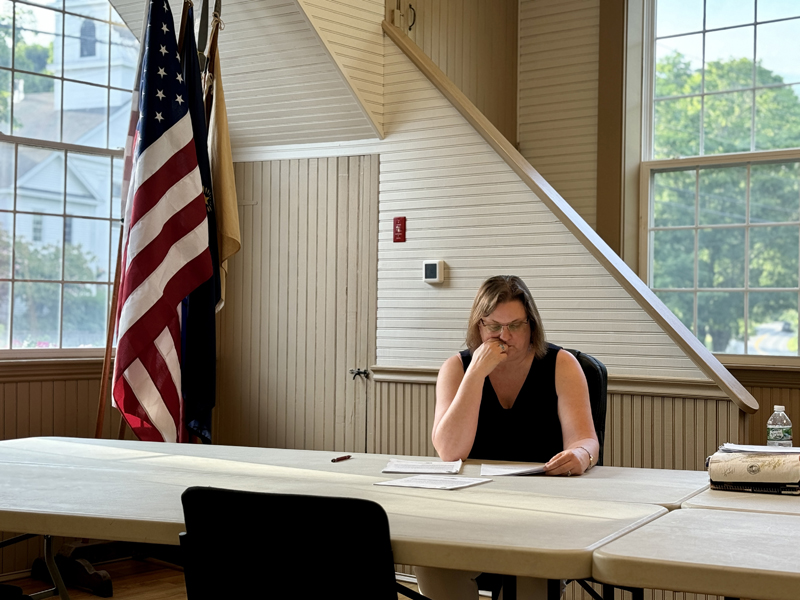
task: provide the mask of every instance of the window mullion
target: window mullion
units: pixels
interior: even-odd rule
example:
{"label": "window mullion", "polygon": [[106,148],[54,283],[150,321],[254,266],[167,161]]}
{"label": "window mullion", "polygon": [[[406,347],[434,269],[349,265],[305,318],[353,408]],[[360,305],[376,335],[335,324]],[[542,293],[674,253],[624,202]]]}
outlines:
{"label": "window mullion", "polygon": [[[22,16],[29,14],[27,7],[40,9],[40,3],[12,0],[10,68],[2,68],[10,77],[9,134],[2,141],[13,146],[13,178],[8,187],[11,205],[9,226],[11,271],[0,283],[9,287],[8,358],[23,356],[39,342],[58,347],[36,349],[37,356],[58,356],[64,349],[66,338],[70,337],[69,345],[86,344],[95,348],[69,349],[69,355],[92,355],[100,351],[105,343],[112,275],[98,282],[95,271],[104,263],[111,270],[111,253],[117,248],[112,244],[114,219],[111,204],[114,191],[113,162],[124,157],[124,149],[110,150],[111,132],[111,102],[116,91],[131,91],[112,84],[111,46],[113,30],[110,3],[106,7],[106,18],[77,14],[48,6],[46,15],[34,14],[30,29],[22,30],[23,21],[16,18],[19,9]],[[84,54],[79,42],[85,37],[74,33],[81,23],[105,23],[106,34],[101,40],[106,51],[103,61]],[[36,72],[43,69],[39,63],[26,64],[28,54],[18,54],[18,39],[38,48],[49,48],[50,62],[58,56],[58,64],[50,65],[55,74]],[[48,95],[47,115],[42,116],[28,98],[14,97],[15,86],[22,86],[24,81],[29,83],[28,95],[44,90]],[[66,335],[66,284],[72,285],[70,315],[77,310],[91,311],[91,321],[82,320]],[[58,321],[49,318],[36,324],[34,316],[58,301]],[[105,162],[110,166],[108,185],[104,191],[97,189],[99,165]],[[30,227],[35,218],[45,220],[45,237],[36,242]],[[62,218],[60,252],[54,239],[57,232],[50,229],[58,218]],[[13,134],[27,132],[32,136],[45,135],[55,137],[56,142]],[[67,84],[81,84],[84,88],[77,87],[67,103],[66,89]],[[79,89],[95,99],[88,103],[75,96]],[[105,134],[91,133],[93,127],[105,121]],[[24,273],[15,268],[22,258],[30,268]],[[138,43],[131,37],[123,57],[128,57],[127,48],[138,49]],[[15,296],[18,292],[22,301],[16,305],[17,327],[14,331]],[[66,236],[71,227],[79,228],[72,233],[74,246]],[[106,303],[100,303],[102,287],[106,290]],[[24,348],[13,349],[15,336]],[[67,205],[70,190],[76,203]],[[105,84],[81,79],[101,80],[104,73]],[[135,69],[128,60],[122,68]],[[98,107],[105,101],[103,118]],[[67,143],[67,139],[77,139],[82,143]],[[61,275],[53,277],[59,263]],[[69,261],[71,281],[66,280]],[[21,123],[14,132],[15,117]],[[55,207],[57,200],[63,204],[60,210]],[[107,230],[106,236],[99,233],[104,226]],[[68,103],[71,115],[64,115]],[[71,120],[75,114],[83,121]],[[17,237],[27,246],[19,245]],[[62,186],[59,197],[56,188]]]}
{"label": "window mullion", "polygon": [[699,280],[698,249],[699,239],[699,169],[695,168],[694,188],[695,186],[694,195],[695,202],[694,205],[695,210],[694,221],[694,237],[695,247],[693,263],[694,274],[693,285],[693,309],[694,335],[699,338],[699,294],[698,296]]}

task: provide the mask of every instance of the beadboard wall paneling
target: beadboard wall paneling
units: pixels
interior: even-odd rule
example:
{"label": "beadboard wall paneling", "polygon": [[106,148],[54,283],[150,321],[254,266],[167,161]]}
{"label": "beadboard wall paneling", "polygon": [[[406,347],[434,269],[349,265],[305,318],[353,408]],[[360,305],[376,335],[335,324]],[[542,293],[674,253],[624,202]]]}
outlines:
{"label": "beadboard wall paneling", "polygon": [[[223,5],[224,30],[219,33],[219,47],[232,146],[319,142],[377,138],[379,133],[362,104],[311,26],[297,2],[290,0],[233,0]],[[144,3],[140,0],[116,0],[112,3],[137,38],[141,33]],[[179,0],[171,0],[170,4],[178,27],[183,2]],[[195,8],[195,19],[199,21],[200,3]]]}
{"label": "beadboard wall paneling", "polygon": [[714,453],[721,444],[727,442],[739,442],[743,439],[744,427],[744,414],[731,401],[723,400],[664,397],[629,394],[609,394],[604,461],[611,466],[675,469],[703,470],[706,457]]}
{"label": "beadboard wall paneling", "polygon": [[383,136],[383,33],[381,27],[384,11],[383,0],[350,0],[346,2],[331,2],[327,0],[297,0],[322,40],[349,86],[368,114],[379,136]]}
{"label": "beadboard wall paneling", "polygon": [[367,451],[376,453],[427,456],[436,456],[431,439],[435,402],[435,386],[429,384],[390,382],[377,382],[374,387],[373,410],[374,419],[370,423],[370,442]]}
{"label": "beadboard wall paneling", "polygon": [[[523,182],[430,82],[390,40],[385,39],[385,140],[334,145],[322,144],[234,150],[234,161],[321,155],[344,150],[381,154],[378,255],[377,365],[437,367],[462,345],[468,313],[476,290],[485,278],[496,273],[515,273],[525,278],[538,302],[549,338],[595,355],[617,375],[679,377],[707,380],[705,376]],[[435,286],[421,281],[422,260],[444,260],[446,282]],[[407,216],[407,242],[392,243],[392,218]]]}
{"label": "beadboard wall paneling", "polygon": [[745,422],[745,443],[760,445],[766,444],[767,434],[766,424],[773,411],[774,405],[782,405],[786,407],[786,412],[793,424],[794,431],[799,433],[794,436],[794,446],[800,445],[800,433],[800,387],[782,387],[746,386],[749,392],[758,400],[760,407],[758,411],[751,415],[746,415]]}
{"label": "beadboard wall paneling", "polygon": [[518,0],[496,0],[489,2],[478,0],[418,0],[412,3],[416,11],[416,17],[412,29],[407,30],[413,17],[407,2],[403,2],[403,30],[466,95],[512,144],[517,142],[517,44]]}
{"label": "beadboard wall paneling", "polygon": [[[97,378],[68,378],[56,380],[8,381],[0,384],[0,440],[38,436],[94,437],[100,382],[99,368]],[[0,576],[29,569],[34,559],[42,555],[43,549],[41,536],[4,548],[0,552]],[[119,424],[119,412],[107,408],[103,431],[104,438],[116,437]],[[7,539],[22,532],[0,532],[0,539]],[[64,538],[54,538],[57,552]]]}
{"label": "beadboard wall paneling", "polygon": [[235,164],[243,249],[231,259],[226,305],[219,315],[220,338],[216,442],[224,444],[351,451],[365,451],[368,419],[367,392],[371,383],[348,373],[353,368],[367,369],[375,361],[375,334],[378,156],[280,161]]}
{"label": "beadboard wall paneling", "polygon": [[[742,442],[744,430],[744,415],[734,404],[727,400],[662,397],[643,394],[609,394],[608,399],[604,461],[606,466],[700,470],[704,470],[704,460],[724,442]],[[436,456],[430,440],[435,402],[435,385],[378,381],[375,390],[376,418],[374,446],[368,450],[376,452]]]}
{"label": "beadboard wall paneling", "polygon": [[597,125],[599,27],[599,0],[519,0],[519,115],[518,134],[520,152],[592,227],[596,227]]}

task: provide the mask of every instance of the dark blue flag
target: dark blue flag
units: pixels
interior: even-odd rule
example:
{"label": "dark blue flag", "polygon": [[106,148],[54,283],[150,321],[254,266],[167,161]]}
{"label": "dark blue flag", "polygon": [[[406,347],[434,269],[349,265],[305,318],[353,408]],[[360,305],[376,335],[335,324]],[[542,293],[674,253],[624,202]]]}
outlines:
{"label": "dark blue flag", "polygon": [[189,7],[185,21],[182,25],[184,32],[184,42],[181,51],[181,62],[188,95],[187,102],[191,119],[207,214],[209,248],[212,258],[213,276],[194,291],[183,301],[183,317],[182,390],[184,402],[184,416],[187,429],[206,443],[211,443],[211,414],[215,404],[216,382],[216,352],[215,309],[220,297],[220,287],[217,231],[212,188],[211,173],[207,148],[207,126],[205,120],[201,75],[194,34],[194,23],[193,8]]}

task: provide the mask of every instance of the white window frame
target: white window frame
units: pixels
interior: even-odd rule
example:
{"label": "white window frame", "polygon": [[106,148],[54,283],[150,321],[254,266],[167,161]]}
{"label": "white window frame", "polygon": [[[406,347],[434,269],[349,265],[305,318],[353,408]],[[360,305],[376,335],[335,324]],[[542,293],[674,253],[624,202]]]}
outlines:
{"label": "white window frame", "polygon": [[[631,189],[635,186],[632,180],[626,190],[626,197],[638,197],[638,274],[649,287],[651,278],[650,267],[652,250],[649,241],[653,186],[653,172],[667,169],[690,169],[696,167],[711,167],[747,163],[766,163],[800,159],[800,148],[707,155],[652,160],[654,120],[654,92],[653,87],[656,32],[656,0],[628,0],[628,43],[627,52],[628,64],[641,62],[641,70],[637,79],[628,72],[628,85],[640,82],[639,94],[634,93],[628,97],[626,105],[629,111],[639,105],[641,130],[636,127],[627,127],[625,138],[629,147],[634,144],[633,135],[637,135],[640,150],[639,165],[638,190]],[[725,366],[759,366],[800,367],[800,356],[714,354]],[[637,47],[636,41],[641,39],[641,46]],[[641,36],[635,34],[640,26]]]}
{"label": "white window frame", "polygon": [[[68,153],[88,154],[106,157],[113,161],[124,158],[124,150],[120,148],[99,147],[31,138],[0,133],[0,142],[15,145],[14,182],[14,195],[16,199],[17,162],[16,158],[18,146],[30,146]],[[0,362],[20,360],[101,358],[105,351],[105,347],[85,348],[9,348],[0,350]],[[61,278],[57,280],[42,280],[42,283],[52,283],[61,285],[61,295],[59,323],[59,344],[63,338],[63,304],[64,284],[80,284],[84,283],[106,285],[108,289],[107,302],[104,318],[107,324],[110,303],[113,292],[114,273],[110,272],[108,281],[95,281],[89,282],[64,280],[63,264],[64,258],[63,246],[65,242],[62,238],[62,269]],[[65,77],[63,72],[54,78],[62,83],[73,82],[105,89],[107,99],[114,90],[129,91],[113,86],[110,80],[111,55],[108,59],[109,81],[104,85],[75,80]],[[119,221],[112,210],[108,218],[98,216],[93,219],[108,221],[110,225],[110,234],[109,259],[113,259],[118,240],[114,233],[113,224]],[[17,0],[19,4],[39,8],[48,8],[65,15],[79,18],[98,19],[59,8],[39,4],[25,0]],[[67,215],[66,195],[62,213],[42,213],[43,216],[53,216],[65,219],[69,217],[80,218],[93,218],[80,215]],[[17,209],[15,200],[14,208],[2,211],[14,216],[14,222],[17,214],[40,214],[35,212]],[[14,271],[14,233],[12,229],[12,261],[10,278],[1,280],[3,283],[15,280]],[[13,284],[9,300],[9,328],[13,321]],[[63,127],[63,108],[64,96],[62,88],[60,126]],[[11,68],[3,68],[7,72],[13,74],[17,72],[28,73],[27,71],[17,71],[13,64]],[[62,56],[67,33],[62,31]],[[110,141],[111,131],[106,127],[106,144]],[[13,120],[13,101],[10,106],[10,121]],[[110,114],[110,103],[107,107],[107,118]],[[109,268],[112,272],[116,264],[110,264]],[[9,331],[9,347],[13,339]],[[113,171],[110,184],[114,183]],[[12,37],[16,30],[12,27]],[[115,201],[111,193],[111,202]]]}

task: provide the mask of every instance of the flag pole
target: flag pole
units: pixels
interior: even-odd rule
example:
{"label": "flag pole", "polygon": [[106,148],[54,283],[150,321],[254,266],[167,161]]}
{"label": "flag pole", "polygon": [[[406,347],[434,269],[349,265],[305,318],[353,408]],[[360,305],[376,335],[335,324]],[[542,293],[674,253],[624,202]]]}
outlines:
{"label": "flag pole", "polygon": [[215,74],[215,64],[218,40],[218,35],[221,23],[221,0],[216,0],[212,17],[212,27],[208,43],[208,58],[206,66],[205,89],[205,96],[204,100],[206,124],[211,122],[211,112],[213,104],[213,81]]}
{"label": "flag pole", "polygon": [[193,3],[192,0],[184,0],[182,7],[182,11],[180,28],[178,40],[178,51],[182,53],[184,44],[186,23],[188,15],[189,8],[193,7]]}
{"label": "flag pole", "polygon": [[[109,381],[111,356],[116,319],[121,267],[122,245],[124,234],[124,223],[120,228],[116,266],[108,322],[107,336],[101,375],[101,382],[96,423],[95,438],[100,439],[102,435]],[[132,174],[133,141],[138,120],[138,114],[139,96],[143,58],[143,47],[140,48],[133,85],[131,114],[123,161],[123,175],[120,198],[122,202],[126,201]],[[150,2],[145,3],[140,40],[140,44],[144,44],[149,12]],[[122,439],[125,421],[120,412],[121,421],[117,438]],[[120,214],[125,215],[124,204]]]}
{"label": "flag pole", "polygon": [[[95,438],[98,439],[102,438],[102,432],[105,415],[106,401],[110,376],[110,369],[111,355],[116,318],[116,314],[120,277],[120,268],[122,249],[123,229],[121,226],[118,245],[116,267],[109,313],[106,344],[102,369],[100,392],[95,433]],[[125,419],[120,419],[123,424]]]}

